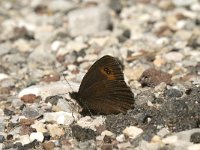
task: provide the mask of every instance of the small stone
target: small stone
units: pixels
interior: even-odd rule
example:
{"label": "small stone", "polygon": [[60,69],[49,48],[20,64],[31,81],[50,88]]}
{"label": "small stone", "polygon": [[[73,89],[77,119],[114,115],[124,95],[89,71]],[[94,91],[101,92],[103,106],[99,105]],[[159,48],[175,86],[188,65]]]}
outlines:
{"label": "small stone", "polygon": [[39,48],[37,49],[36,49],[32,52],[31,53],[28,58],[30,66],[31,65],[37,65],[35,66],[48,65],[46,66],[53,64],[55,61],[55,57],[50,52],[46,50],[47,51],[43,50],[45,49]]}
{"label": "small stone", "polygon": [[0,46],[0,56],[2,56],[8,53],[12,50],[11,44],[9,43],[1,43]]}
{"label": "small stone", "polygon": [[145,70],[145,68],[141,65],[139,66],[138,66],[134,68],[125,68],[124,73],[127,77],[129,79],[138,80],[142,74]]}
{"label": "small stone", "polygon": [[41,132],[44,133],[48,131],[45,129],[45,124],[39,121],[35,120],[34,124],[31,125],[32,128],[36,129],[37,132]]}
{"label": "small stone", "polygon": [[14,46],[15,47],[20,51],[23,52],[27,52],[32,51],[32,49],[30,45],[27,41],[23,39],[18,39],[20,40],[15,41]]}
{"label": "small stone", "polygon": [[35,118],[39,116],[40,114],[38,108],[37,108],[33,106],[28,106],[24,107],[24,108],[22,112],[22,116],[23,115],[28,118]]}
{"label": "small stone", "polygon": [[54,41],[51,46],[51,49],[54,51],[56,51],[64,44],[60,41]]}
{"label": "small stone", "polygon": [[77,140],[82,141],[90,140],[92,139],[96,139],[96,132],[93,130],[88,128],[84,128],[78,125],[73,125],[71,129],[72,129],[72,133],[73,137],[75,137]]}
{"label": "small stone", "polygon": [[4,114],[8,116],[16,115],[15,114],[13,111],[6,108],[4,110]]}
{"label": "small stone", "polygon": [[50,10],[55,11],[63,12],[67,12],[74,7],[73,1],[58,0],[52,0],[54,1],[50,1],[48,7]]}
{"label": "small stone", "polygon": [[21,135],[20,137],[20,141],[22,144],[23,145],[29,144],[30,142],[29,135]]}
{"label": "small stone", "polygon": [[[83,35],[88,35],[95,34],[99,32],[101,32],[107,29],[110,23],[110,17],[109,12],[107,8],[103,6],[98,6],[100,7],[90,7],[82,9],[75,10],[70,12],[68,15],[69,27],[69,31],[72,36]],[[92,25],[91,23],[92,21]]]}
{"label": "small stone", "polygon": [[60,137],[61,136],[65,134],[63,133],[65,133],[63,129],[61,128],[56,124],[49,124],[48,123],[47,128],[50,133],[51,137],[56,137],[56,136]]}
{"label": "small stone", "polygon": [[174,89],[169,89],[165,91],[165,96],[166,96],[170,98],[176,97],[177,98],[182,96],[183,94],[184,93],[177,89],[172,88]]}
{"label": "small stone", "polygon": [[177,6],[188,6],[194,3],[197,3],[197,0],[172,0],[172,3],[176,5]]}
{"label": "small stone", "polygon": [[45,150],[53,150],[55,146],[53,142],[49,141],[50,142],[46,142],[42,144],[44,149]]}
{"label": "small stone", "polygon": [[15,85],[15,83],[13,79],[5,74],[0,74],[0,87],[11,87]]}
{"label": "small stone", "polygon": [[200,144],[194,144],[189,146],[188,145],[187,150],[200,150]]}
{"label": "small stone", "polygon": [[20,135],[27,135],[31,134],[32,131],[33,133],[33,130],[30,126],[22,125],[20,129]]}
{"label": "small stone", "polygon": [[[59,81],[57,82],[52,82],[48,84],[44,85],[37,85],[31,86],[20,91],[18,97],[20,98],[24,96],[24,95],[33,94],[37,96],[39,96],[43,99],[45,99],[50,96],[66,93],[70,91],[71,91],[71,89],[66,83],[66,81]],[[76,86],[76,84],[72,82],[69,82],[69,83],[74,90],[77,91],[78,91],[78,86]]]}
{"label": "small stone", "polygon": [[[59,99],[56,106],[56,111],[60,111],[71,112],[72,106],[70,106],[70,104],[64,99]],[[53,110],[55,110],[54,108]]]}
{"label": "small stone", "polygon": [[0,135],[0,143],[3,143],[5,141],[5,137],[2,135]]}
{"label": "small stone", "polygon": [[162,140],[163,143],[168,144],[173,144],[177,142],[178,141],[178,137],[176,136],[170,136],[168,137],[167,137],[163,139]]}
{"label": "small stone", "polygon": [[57,105],[58,100],[64,98],[58,95],[54,95],[56,96],[50,96],[45,99],[45,103],[51,103],[53,105]]}
{"label": "small stone", "polygon": [[113,150],[113,145],[111,144],[103,144],[101,147],[102,150]]}
{"label": "small stone", "polygon": [[6,138],[8,140],[13,140],[13,135],[12,134],[8,134]]}
{"label": "small stone", "polygon": [[42,133],[40,132],[34,132],[30,134],[30,140],[31,142],[35,140],[40,141],[38,142],[42,142],[44,139],[44,137]]}
{"label": "small stone", "polygon": [[150,143],[144,140],[143,139],[140,143],[140,146],[136,148],[139,148],[137,149],[148,150],[159,150],[163,148],[163,145],[161,144],[159,143],[161,142],[157,143],[150,142],[152,143]]}
{"label": "small stone", "polygon": [[161,138],[158,136],[156,135],[152,137],[151,142],[156,143],[161,142]]}
{"label": "small stone", "polygon": [[62,124],[69,125],[74,121],[73,114],[68,112],[64,112],[60,111],[61,112],[51,112],[42,114],[44,115],[44,120],[48,122],[55,122],[59,124]]}
{"label": "small stone", "polygon": [[157,135],[161,137],[163,137],[170,133],[168,129],[166,128],[162,128],[161,130],[157,132]]}
{"label": "small stone", "polygon": [[83,43],[84,42],[75,41],[71,41],[67,43],[66,49],[69,51],[77,51],[78,52],[86,48],[87,48],[87,44]]}
{"label": "small stone", "polygon": [[131,142],[127,142],[125,143],[121,143],[117,145],[119,149],[129,149],[127,148],[132,147],[130,143]]}
{"label": "small stone", "polygon": [[104,136],[109,136],[113,138],[115,138],[116,135],[110,131],[106,130],[102,132],[101,135]]}
{"label": "small stone", "polygon": [[57,73],[51,73],[53,74],[46,75],[42,77],[42,81],[49,83],[51,82],[55,82],[60,80],[60,75]]}
{"label": "small stone", "polygon": [[125,140],[124,134],[121,134],[117,136],[116,139],[118,142],[124,142]]}
{"label": "small stone", "polygon": [[21,100],[25,103],[34,103],[37,97],[36,95],[32,94],[26,94],[28,95],[23,95],[21,98]]}
{"label": "small stone", "polygon": [[142,74],[139,80],[139,82],[143,85],[141,86],[145,86],[154,87],[162,82],[166,82],[165,83],[170,85],[171,83],[172,85],[171,77],[173,77],[169,74],[152,68],[145,70]]}
{"label": "small stone", "polygon": [[100,117],[96,117],[95,119],[90,118],[92,117],[87,116],[85,117],[84,117],[78,120],[77,124],[82,127],[84,128],[88,128],[93,130],[96,131],[96,128],[104,124],[105,120],[105,118],[101,116]]}
{"label": "small stone", "polygon": [[182,60],[184,57],[182,53],[178,52],[168,52],[170,53],[166,53],[164,56],[164,57],[167,61],[172,62],[170,61],[178,62],[182,61]]}
{"label": "small stone", "polygon": [[23,125],[29,126],[30,125],[34,123],[34,120],[32,119],[22,119],[24,118],[20,119],[20,124]]}
{"label": "small stone", "polygon": [[12,100],[12,105],[15,109],[19,109],[24,103],[18,98]]}
{"label": "small stone", "polygon": [[134,126],[128,126],[130,127],[125,127],[127,128],[123,130],[123,134],[129,137],[130,138],[134,139],[135,138],[141,134],[142,132],[143,134],[143,130],[140,128],[138,128]]}
{"label": "small stone", "polygon": [[196,132],[192,134],[190,138],[190,142],[195,143],[193,144],[197,144],[200,143],[200,132]]}

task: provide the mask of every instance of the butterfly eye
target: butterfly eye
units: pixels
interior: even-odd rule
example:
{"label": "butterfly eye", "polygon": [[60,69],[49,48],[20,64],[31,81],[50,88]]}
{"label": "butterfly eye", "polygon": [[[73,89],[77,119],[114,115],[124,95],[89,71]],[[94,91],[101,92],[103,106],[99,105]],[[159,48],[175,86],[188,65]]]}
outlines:
{"label": "butterfly eye", "polygon": [[104,70],[107,74],[111,74],[111,70],[108,68],[104,68]]}

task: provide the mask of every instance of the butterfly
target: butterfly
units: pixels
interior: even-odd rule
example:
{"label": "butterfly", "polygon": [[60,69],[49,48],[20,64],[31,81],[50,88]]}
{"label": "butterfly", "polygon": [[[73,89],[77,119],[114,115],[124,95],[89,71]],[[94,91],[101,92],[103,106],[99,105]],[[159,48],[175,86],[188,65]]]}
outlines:
{"label": "butterfly", "polygon": [[117,58],[107,55],[105,55],[94,63],[90,68],[83,78],[79,88],[78,92],[73,92],[69,93],[71,98],[75,99],[77,102],[82,108],[82,114],[91,114],[91,112],[97,114],[104,114],[106,115],[111,114],[124,113],[133,106],[134,102],[134,95],[131,90],[127,85],[124,80],[124,76],[122,70],[122,66]]}

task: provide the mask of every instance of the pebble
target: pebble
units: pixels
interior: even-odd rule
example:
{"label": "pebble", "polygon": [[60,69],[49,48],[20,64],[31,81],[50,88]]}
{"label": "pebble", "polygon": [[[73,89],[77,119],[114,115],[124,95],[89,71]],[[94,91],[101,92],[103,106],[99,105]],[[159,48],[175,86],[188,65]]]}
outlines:
{"label": "pebble", "polygon": [[43,142],[44,138],[43,133],[39,132],[34,132],[30,134],[30,140],[31,142],[35,140],[40,141],[38,142]]}
{"label": "pebble", "polygon": [[68,112],[64,112],[60,111],[61,112],[51,112],[42,114],[44,115],[44,120],[48,122],[56,122],[58,124],[70,125],[74,120],[73,114],[74,116],[74,114]]}
{"label": "pebble", "polygon": [[177,98],[182,96],[183,94],[180,90],[176,89],[169,89],[165,91],[165,95],[170,98],[175,97]]}
{"label": "pebble", "polygon": [[5,141],[5,137],[2,135],[0,135],[0,143],[3,143]]}
{"label": "pebble", "polygon": [[[53,82],[49,84],[43,85],[39,85],[31,86],[20,91],[18,95],[19,99],[20,98],[25,95],[32,94],[36,95],[37,96],[41,96],[43,100],[44,99],[45,99],[49,96],[57,95],[66,93],[71,91],[71,89],[67,83],[65,82],[67,81],[60,81],[56,82]],[[71,82],[69,82],[70,86],[76,91],[78,90],[78,88],[75,83]]]}
{"label": "pebble", "polygon": [[96,128],[104,124],[105,120],[106,119],[102,116],[96,117],[93,119],[91,117],[87,116],[86,117],[80,118],[77,122],[78,125],[84,128],[88,128],[93,130],[96,131]]}
{"label": "pebble", "polygon": [[65,133],[63,129],[61,128],[56,124],[48,124],[47,126],[47,130],[48,130],[51,136],[52,137],[56,137],[56,136],[60,137],[61,136],[65,134],[63,133]]}
{"label": "pebble", "polygon": [[35,106],[34,105],[32,106],[28,106],[24,107],[23,112],[22,110],[22,115],[28,118],[35,118],[39,116],[40,114],[40,113],[39,109]]}
{"label": "pebble", "polygon": [[29,63],[35,65],[39,65],[37,66],[42,65],[48,65],[53,64],[54,60],[55,62],[55,57],[50,53],[41,48],[38,48],[36,49],[32,52],[31,53],[28,58],[29,59]]}
{"label": "pebble", "polygon": [[121,134],[117,136],[116,139],[118,142],[124,142],[125,140],[124,134]]}
{"label": "pebble", "polygon": [[32,94],[27,94],[29,95],[25,95],[21,97],[21,100],[25,103],[34,103],[37,97],[36,95]]}
{"label": "pebble", "polygon": [[48,4],[48,8],[53,11],[56,11],[67,12],[74,7],[74,5],[72,1],[58,0],[54,0],[52,1]]}
{"label": "pebble", "polygon": [[0,56],[2,56],[8,53],[12,50],[12,48],[10,44],[11,43],[1,43],[0,46]]}
{"label": "pebble", "polygon": [[185,1],[181,0],[172,0],[173,4],[175,4],[177,6],[188,6],[192,4],[197,2],[197,0],[183,0]]}
{"label": "pebble", "polygon": [[[68,102],[64,99],[59,99],[56,106],[56,111],[60,111],[71,112],[73,108],[71,107],[73,106],[70,106],[69,102]],[[55,110],[55,109],[54,108],[54,110]]]}
{"label": "pebble", "polygon": [[163,72],[159,70],[157,70],[153,68],[148,68],[150,69],[145,70],[142,74],[139,80],[139,81],[142,85],[143,86],[155,87],[155,86],[160,84],[161,82],[165,82],[165,83],[170,85],[172,83],[171,78],[172,76],[170,74]]}
{"label": "pebble", "polygon": [[196,132],[192,134],[190,140],[190,142],[197,144],[200,143],[200,132]]}
{"label": "pebble", "polygon": [[164,55],[166,56],[164,56],[167,61],[173,61],[178,62],[182,60],[183,58],[183,54],[182,54],[178,52],[170,52],[168,53]]}
{"label": "pebble", "polygon": [[20,137],[20,141],[22,144],[23,145],[29,144],[31,142],[29,136],[30,135],[21,135]]}
{"label": "pebble", "polygon": [[116,135],[110,131],[106,130],[102,132],[101,135],[104,136],[108,136],[114,138],[115,138]]}
{"label": "pebble", "polygon": [[45,127],[46,125],[42,122],[36,120],[34,123],[34,124],[31,125],[31,127],[36,129],[37,133],[38,132],[44,133],[48,131],[47,130]]}
{"label": "pebble", "polygon": [[[84,35],[88,35],[95,34],[99,32],[105,31],[108,27],[110,23],[110,17],[108,9],[104,6],[100,6],[96,7],[90,7],[76,10],[70,11],[68,15],[69,23],[69,31],[71,36]],[[92,25],[91,23],[92,21]]]}
{"label": "pebble", "polygon": [[163,137],[170,133],[168,129],[167,128],[163,128],[157,132],[157,135],[161,137]]}
{"label": "pebble", "polygon": [[143,133],[143,130],[140,128],[138,128],[134,126],[128,126],[130,127],[126,127],[123,131],[123,134],[129,137],[130,138],[134,139],[142,133]]}

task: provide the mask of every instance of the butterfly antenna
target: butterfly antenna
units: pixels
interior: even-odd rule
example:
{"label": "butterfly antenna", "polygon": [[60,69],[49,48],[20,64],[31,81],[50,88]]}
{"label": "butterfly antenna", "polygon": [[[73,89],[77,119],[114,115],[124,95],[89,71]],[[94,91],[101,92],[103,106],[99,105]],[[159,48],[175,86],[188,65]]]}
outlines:
{"label": "butterfly antenna", "polygon": [[65,80],[69,86],[72,91],[75,91],[73,89],[65,77],[66,74],[62,73],[64,74],[62,74]]}

